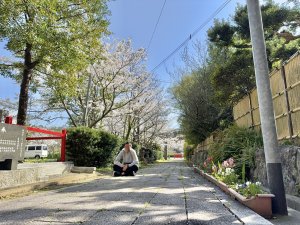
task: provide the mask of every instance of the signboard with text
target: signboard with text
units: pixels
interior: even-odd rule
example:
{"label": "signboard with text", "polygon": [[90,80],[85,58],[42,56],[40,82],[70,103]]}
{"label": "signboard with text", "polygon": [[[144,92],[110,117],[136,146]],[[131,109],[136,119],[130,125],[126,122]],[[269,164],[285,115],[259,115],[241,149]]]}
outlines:
{"label": "signboard with text", "polygon": [[17,160],[23,160],[24,158],[24,154],[26,142],[26,129],[22,126],[8,124],[0,123],[0,161],[3,161],[8,159]]}

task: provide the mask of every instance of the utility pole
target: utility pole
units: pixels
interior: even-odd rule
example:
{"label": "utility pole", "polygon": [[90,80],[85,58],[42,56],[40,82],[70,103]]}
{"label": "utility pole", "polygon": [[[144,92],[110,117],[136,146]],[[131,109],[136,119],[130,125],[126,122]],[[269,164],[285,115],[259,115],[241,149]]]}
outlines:
{"label": "utility pole", "polygon": [[266,160],[267,174],[269,186],[271,193],[275,195],[272,201],[272,208],[274,214],[287,215],[287,207],[284,187],[281,162],[278,145],[277,136],[271,91],[270,87],[269,72],[267,60],[266,50],[260,6],[259,0],[247,0],[247,4],[249,21],[251,38],[256,81],[260,114],[265,156]]}

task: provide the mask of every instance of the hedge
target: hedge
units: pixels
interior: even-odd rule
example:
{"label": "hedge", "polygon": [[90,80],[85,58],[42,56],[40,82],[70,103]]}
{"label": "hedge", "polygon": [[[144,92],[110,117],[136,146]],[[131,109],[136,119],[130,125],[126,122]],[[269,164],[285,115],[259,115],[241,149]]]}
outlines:
{"label": "hedge", "polygon": [[72,160],[75,166],[106,166],[111,163],[112,163],[114,158],[118,151],[120,145],[120,141],[118,137],[107,132],[101,130],[93,129],[85,127],[77,127],[68,129],[67,134],[66,148],[67,152],[67,156],[68,160]]}

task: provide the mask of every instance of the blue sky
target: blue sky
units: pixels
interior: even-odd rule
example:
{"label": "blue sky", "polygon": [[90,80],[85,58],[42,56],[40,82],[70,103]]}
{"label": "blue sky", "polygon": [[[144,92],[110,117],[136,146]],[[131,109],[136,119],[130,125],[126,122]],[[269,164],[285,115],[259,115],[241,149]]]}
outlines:
{"label": "blue sky", "polygon": [[[206,20],[210,17],[213,12],[223,4],[226,0],[167,0],[157,28],[148,51],[148,69],[151,70],[156,66],[178,46]],[[110,27],[113,34],[111,37],[121,39],[131,38],[136,48],[142,47],[147,48],[153,31],[163,5],[164,0],[117,0],[110,3],[110,8],[112,12],[111,23]],[[159,76],[159,80],[170,81],[170,77],[166,72],[166,67],[171,68],[174,62],[178,62],[178,53],[154,72]],[[234,12],[237,2],[244,3],[244,1],[232,0],[216,18],[227,18]],[[207,26],[195,36],[194,40],[197,39],[206,40],[206,31],[213,22],[212,20]]]}
{"label": "blue sky", "polygon": [[[167,0],[157,28],[152,40],[151,45],[148,51],[148,60],[147,64],[150,71],[157,65],[211,15],[225,0]],[[109,9],[111,10],[110,23],[111,38],[118,39],[131,39],[135,48],[147,47],[162,7],[165,0],[114,0],[109,3]],[[7,98],[14,99],[18,95],[19,89],[19,84],[8,78],[0,77],[0,98]],[[170,60],[155,71],[160,80],[170,81],[170,77],[166,72],[166,66],[169,68],[173,63],[178,61],[178,52]],[[219,14],[218,18],[228,18],[229,14],[233,13],[237,2],[245,2],[243,1],[232,0],[224,10]],[[194,39],[205,39],[206,31],[212,23],[208,24]],[[11,54],[4,49],[4,42],[0,43],[0,56],[8,56]],[[169,83],[163,83],[164,87]]]}
{"label": "blue sky", "polygon": [[[167,0],[162,14],[148,52],[148,57],[147,66],[150,71],[175,49],[206,20],[211,16],[213,12],[223,4],[226,0]],[[111,38],[116,39],[132,39],[134,48],[147,47],[156,23],[165,0],[114,0],[109,3],[109,9],[111,10],[110,23]],[[0,98],[8,98],[16,100],[19,90],[19,84],[8,78],[0,77]],[[172,80],[167,72],[165,68],[172,69],[172,65],[179,63],[179,52],[171,57],[168,61],[155,71],[158,79],[168,82]],[[220,18],[229,19],[229,15],[233,14],[237,3],[246,4],[246,0],[231,0],[231,2],[220,12],[216,18]],[[206,38],[206,30],[214,23],[212,21],[202,29],[192,40],[201,39],[203,42]],[[0,57],[11,55],[4,48],[4,42],[0,43]],[[167,89],[170,83],[161,83]],[[279,2],[284,2],[284,0],[276,0]]]}

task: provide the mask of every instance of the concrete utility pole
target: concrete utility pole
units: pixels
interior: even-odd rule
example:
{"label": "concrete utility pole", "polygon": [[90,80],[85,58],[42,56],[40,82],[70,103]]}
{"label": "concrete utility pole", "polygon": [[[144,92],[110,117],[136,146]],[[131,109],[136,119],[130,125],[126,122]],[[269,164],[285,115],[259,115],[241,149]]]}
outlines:
{"label": "concrete utility pole", "polygon": [[261,126],[263,137],[264,149],[266,161],[268,182],[271,193],[275,195],[275,197],[272,201],[272,208],[274,214],[287,215],[287,207],[283,179],[281,161],[279,153],[278,145],[273,106],[272,97],[270,86],[269,74],[263,28],[260,5],[259,4],[259,0],[247,0],[248,13],[251,37],[256,81],[260,114],[261,122]]}

